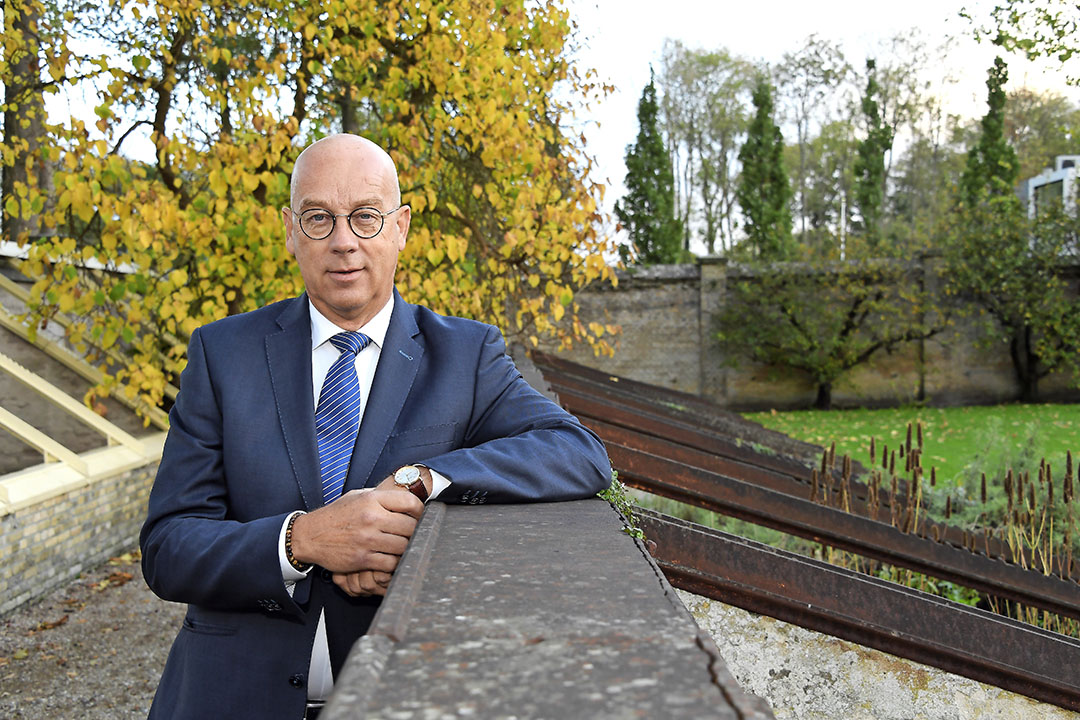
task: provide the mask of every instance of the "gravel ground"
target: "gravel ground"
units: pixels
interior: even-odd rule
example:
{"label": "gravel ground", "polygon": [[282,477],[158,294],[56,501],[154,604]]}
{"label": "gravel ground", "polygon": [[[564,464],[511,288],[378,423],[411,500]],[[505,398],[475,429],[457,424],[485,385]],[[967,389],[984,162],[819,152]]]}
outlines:
{"label": "gravel ground", "polygon": [[162,601],[146,589],[135,549],[88,572],[38,602],[22,608],[0,620],[0,718],[7,720],[104,720],[146,717],[170,646],[184,615],[184,606]]}

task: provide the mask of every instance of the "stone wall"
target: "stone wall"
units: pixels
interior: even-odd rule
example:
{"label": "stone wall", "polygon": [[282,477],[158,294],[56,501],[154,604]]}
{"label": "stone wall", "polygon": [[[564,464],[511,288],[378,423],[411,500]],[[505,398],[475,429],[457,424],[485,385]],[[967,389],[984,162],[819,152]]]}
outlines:
{"label": "stone wall", "polygon": [[0,617],[15,608],[45,594],[120,551],[133,547],[146,513],[147,498],[157,467],[155,463],[95,481],[14,510],[0,517]]}
{"label": "stone wall", "polygon": [[[816,388],[806,376],[779,368],[742,363],[735,367],[725,365],[725,350],[715,338],[715,317],[724,303],[729,269],[722,260],[701,258],[696,265],[658,266],[621,274],[618,287],[590,289],[577,295],[583,318],[621,325],[614,357],[596,357],[587,346],[579,345],[560,354],[568,359],[629,378],[707,397],[725,406],[746,410],[811,406],[816,396]],[[983,329],[973,318],[956,317],[945,331],[927,341],[910,343],[893,354],[879,352],[870,362],[843,375],[833,388],[833,403],[837,406],[888,406],[919,401],[937,405],[991,403],[1015,400],[1019,392],[1006,345],[990,348],[981,346]],[[1051,375],[1040,382],[1040,392],[1046,400],[1077,401],[1080,393],[1070,387],[1067,375]],[[925,275],[932,290],[937,282],[931,260]]]}
{"label": "stone wall", "polygon": [[992,720],[1080,720],[1080,715],[1027,697],[875,650],[678,590],[678,594],[700,626],[712,636],[732,675],[743,689],[768,701],[777,720]]}

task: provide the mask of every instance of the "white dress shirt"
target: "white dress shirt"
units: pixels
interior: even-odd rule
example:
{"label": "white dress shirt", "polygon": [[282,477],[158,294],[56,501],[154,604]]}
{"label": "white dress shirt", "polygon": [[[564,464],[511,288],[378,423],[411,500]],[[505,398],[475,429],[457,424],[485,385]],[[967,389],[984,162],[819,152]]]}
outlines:
{"label": "white dress shirt", "polygon": [[[359,330],[371,340],[367,347],[355,355],[355,365],[361,393],[360,416],[362,420],[392,313],[394,301],[392,296],[381,310]],[[320,313],[309,299],[312,345],[312,386],[316,410],[323,383],[330,368],[341,352],[328,341],[331,337],[346,330],[337,326]],[[321,701],[328,698],[333,686],[333,680],[325,626],[325,613],[320,615],[310,664],[308,683],[308,700]],[[305,578],[308,573],[298,571],[289,563],[284,546],[284,537],[289,518],[287,518],[279,534],[279,561],[284,582],[291,596],[296,582]],[[432,470],[433,488],[428,500],[434,499],[450,484],[450,480]]]}

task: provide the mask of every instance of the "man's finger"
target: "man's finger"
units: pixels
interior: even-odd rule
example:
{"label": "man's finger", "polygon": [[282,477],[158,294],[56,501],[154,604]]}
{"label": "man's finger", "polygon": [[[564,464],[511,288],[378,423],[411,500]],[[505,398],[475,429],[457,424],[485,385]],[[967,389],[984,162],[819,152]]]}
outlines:
{"label": "man's finger", "polygon": [[376,491],[378,500],[385,509],[395,512],[407,514],[417,519],[422,515],[425,504],[410,492],[401,490],[382,490]]}
{"label": "man's finger", "polygon": [[[358,597],[377,595],[385,595],[385,586],[381,585],[375,578],[375,573],[368,571],[362,571],[354,573],[335,573],[332,580],[345,592],[351,596]],[[380,575],[390,576],[381,572]]]}
{"label": "man's finger", "polygon": [[378,527],[383,532],[407,539],[411,537],[417,524],[417,519],[411,515],[402,512],[388,511],[386,515],[381,519]]}
{"label": "man's finger", "polygon": [[399,558],[404,553],[410,538],[399,535],[390,533],[382,533],[375,542],[371,549],[375,552],[395,556]]}

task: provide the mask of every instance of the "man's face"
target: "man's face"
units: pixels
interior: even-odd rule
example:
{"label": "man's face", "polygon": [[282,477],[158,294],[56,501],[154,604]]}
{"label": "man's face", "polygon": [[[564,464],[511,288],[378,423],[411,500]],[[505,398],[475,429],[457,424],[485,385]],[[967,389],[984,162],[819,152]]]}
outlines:
{"label": "man's face", "polygon": [[295,166],[291,209],[283,209],[287,249],[296,259],[308,294],[315,307],[332,322],[346,329],[356,330],[373,317],[391,297],[398,253],[404,248],[410,221],[408,206],[386,217],[382,230],[373,238],[361,239],[350,229],[347,217],[337,217],[332,233],[326,238],[315,240],[306,235],[300,227],[299,216],[307,209],[316,208],[344,216],[363,206],[386,213],[397,208],[396,185],[393,166],[388,157],[375,146],[354,136],[336,136],[322,141],[306,150]]}

